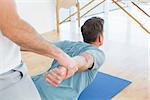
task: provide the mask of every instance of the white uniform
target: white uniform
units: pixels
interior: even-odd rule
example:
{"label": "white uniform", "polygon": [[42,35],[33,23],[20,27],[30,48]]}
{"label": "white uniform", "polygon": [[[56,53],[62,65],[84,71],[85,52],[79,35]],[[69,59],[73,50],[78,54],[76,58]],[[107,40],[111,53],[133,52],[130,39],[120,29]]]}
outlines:
{"label": "white uniform", "polygon": [[18,46],[2,34],[0,30],[0,100],[12,100],[13,97],[13,100],[41,100],[40,96],[33,82],[27,72],[26,67],[24,63],[22,63],[21,59],[21,55],[19,46]]}
{"label": "white uniform", "polygon": [[0,74],[4,73],[18,66],[21,62],[21,55],[19,46],[18,46],[14,43],[11,41],[1,33],[1,30],[0,32]]}

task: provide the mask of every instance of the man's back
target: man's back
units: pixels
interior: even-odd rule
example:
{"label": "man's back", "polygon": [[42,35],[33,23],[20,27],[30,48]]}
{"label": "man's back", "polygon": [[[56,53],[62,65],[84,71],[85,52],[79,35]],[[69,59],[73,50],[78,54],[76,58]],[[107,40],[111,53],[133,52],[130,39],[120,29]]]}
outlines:
{"label": "man's back", "polygon": [[[60,48],[66,53],[72,57],[82,54],[84,52],[88,52],[92,54],[94,58],[94,65],[92,69],[86,71],[81,73],[77,72],[71,77],[68,79],[64,81],[56,88],[49,84],[45,81],[44,80],[43,75],[36,76],[33,80],[41,95],[42,100],[76,100],[83,89],[89,85],[95,77],[96,74],[99,68],[102,64],[104,60],[104,53],[100,50],[94,46],[91,45],[83,42],[77,42],[65,41],[61,41],[63,42],[59,42],[55,43],[56,46]],[[56,60],[54,60],[49,71],[54,68],[59,66],[59,65]]]}

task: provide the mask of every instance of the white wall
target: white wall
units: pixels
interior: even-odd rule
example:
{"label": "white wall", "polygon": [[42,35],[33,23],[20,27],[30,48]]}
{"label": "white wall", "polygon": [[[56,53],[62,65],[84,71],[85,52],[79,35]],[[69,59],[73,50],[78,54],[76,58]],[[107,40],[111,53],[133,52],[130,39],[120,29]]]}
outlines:
{"label": "white wall", "polygon": [[[17,6],[18,11],[21,17],[29,23],[40,33],[46,32],[52,30],[56,29],[56,24],[55,20],[56,16],[55,11],[55,1],[57,0],[16,0]],[[69,15],[70,11],[71,10],[61,9],[60,12],[60,18],[61,20],[65,18]],[[98,7],[98,8],[91,12],[89,15],[94,12],[96,11],[100,11],[100,13],[103,9]],[[83,6],[88,0],[83,1],[81,0],[80,1],[81,5]],[[83,13],[88,9],[90,8],[88,6],[88,8],[82,11],[81,13]],[[96,4],[94,2],[90,7]]]}
{"label": "white wall", "polygon": [[[57,0],[16,0],[17,6],[18,11],[21,17],[32,25],[37,31],[41,33],[56,29],[56,24],[55,20],[56,16],[55,11],[55,1]],[[60,12],[60,18],[61,20],[65,18],[69,15],[70,11],[65,9],[61,9]],[[80,0],[82,7],[88,0],[83,1],[81,0]],[[99,11],[101,9],[102,12],[102,8],[99,8],[98,6],[98,8],[91,12],[90,14],[96,11]],[[88,6],[88,8],[82,11],[81,13],[85,12],[85,11],[90,8]],[[93,6],[92,4],[90,7]]]}
{"label": "white wall", "polygon": [[52,30],[56,29],[55,28],[55,0],[16,0],[17,6],[18,11],[21,17],[32,25],[37,31],[41,33],[46,32]]}

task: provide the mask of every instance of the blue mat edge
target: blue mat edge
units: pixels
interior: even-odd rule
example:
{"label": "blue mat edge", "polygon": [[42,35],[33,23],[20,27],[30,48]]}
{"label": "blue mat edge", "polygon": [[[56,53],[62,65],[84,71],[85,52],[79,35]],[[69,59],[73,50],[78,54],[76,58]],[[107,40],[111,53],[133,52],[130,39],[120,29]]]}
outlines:
{"label": "blue mat edge", "polygon": [[[101,72],[99,72],[96,74],[100,73],[104,74],[108,76],[113,77],[119,79],[123,81],[126,81],[127,83],[123,89],[119,90],[117,94],[112,96],[111,98],[113,98],[114,97],[126,88],[132,83],[131,81],[126,79],[115,76],[111,75],[107,73]],[[83,92],[82,90],[81,94]],[[91,84],[92,84],[92,83],[91,82]],[[86,89],[86,88],[85,87],[85,89]]]}
{"label": "blue mat edge", "polygon": [[128,83],[124,88],[119,91],[118,92],[117,94],[111,97],[112,99],[114,97],[126,88],[132,83],[131,81],[126,79],[115,76],[105,73],[101,72],[98,73],[101,73],[106,74],[112,77],[114,77],[122,80],[128,82]]}

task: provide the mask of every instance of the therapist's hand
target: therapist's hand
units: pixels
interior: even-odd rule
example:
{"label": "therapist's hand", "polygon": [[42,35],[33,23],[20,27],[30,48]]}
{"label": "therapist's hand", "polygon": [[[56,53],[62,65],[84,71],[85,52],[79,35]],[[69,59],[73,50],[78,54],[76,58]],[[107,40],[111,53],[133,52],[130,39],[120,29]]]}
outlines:
{"label": "therapist's hand", "polygon": [[59,56],[58,59],[56,59],[60,66],[67,68],[70,67],[68,68],[72,67],[75,67],[76,65],[76,61],[68,55],[67,54],[63,54]]}

